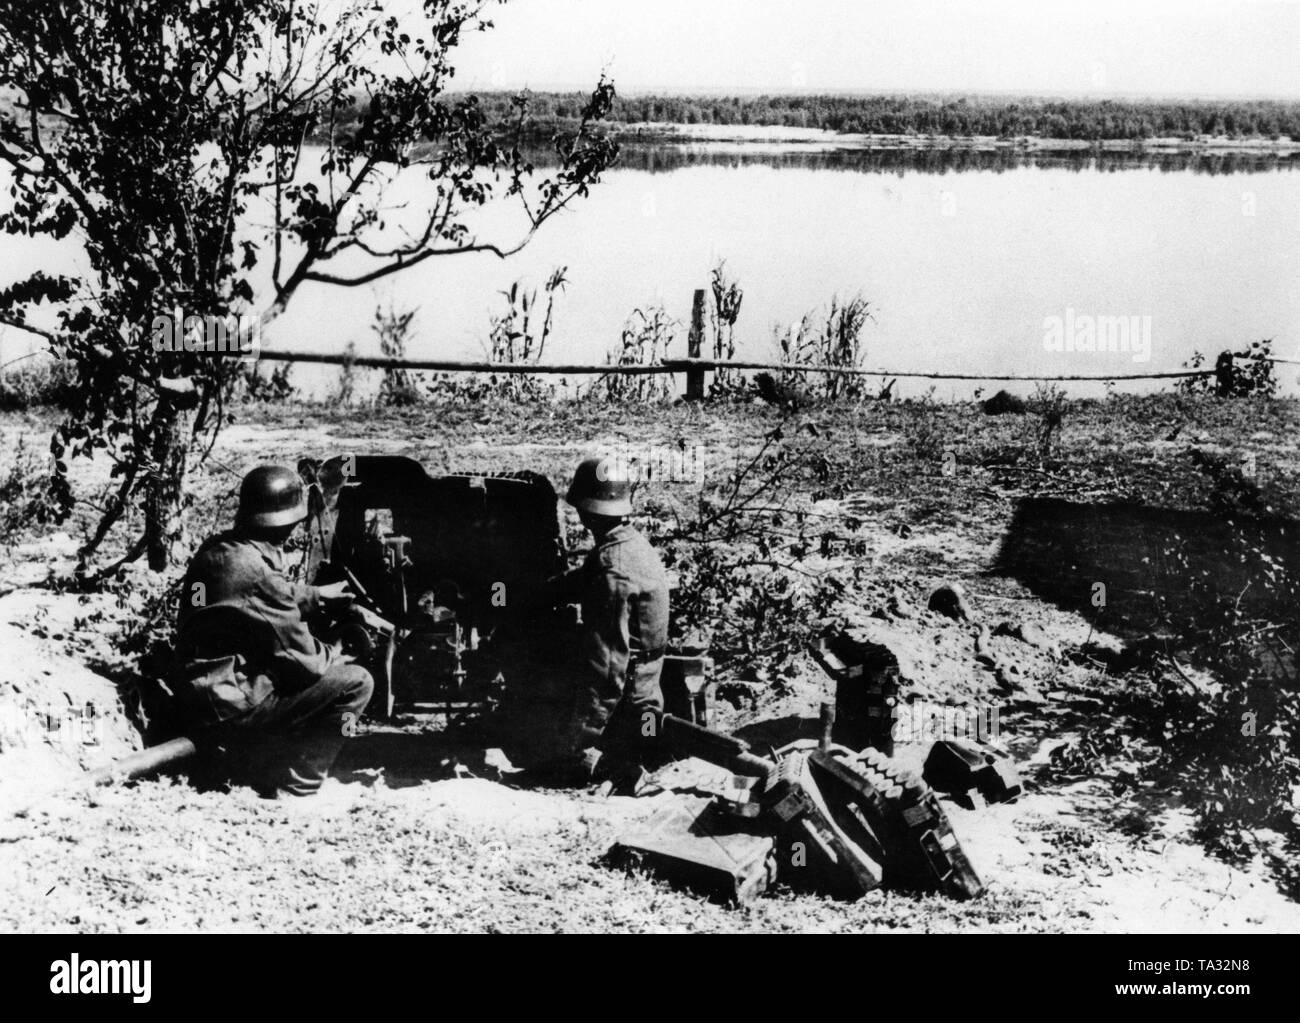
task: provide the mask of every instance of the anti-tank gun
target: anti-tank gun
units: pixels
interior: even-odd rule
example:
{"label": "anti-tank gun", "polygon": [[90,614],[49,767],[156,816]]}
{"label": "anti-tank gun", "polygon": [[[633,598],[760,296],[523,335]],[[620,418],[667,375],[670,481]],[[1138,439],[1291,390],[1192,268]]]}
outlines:
{"label": "anti-tank gun", "polygon": [[[346,580],[362,604],[397,627],[388,635],[352,621],[346,627],[377,684],[369,715],[390,718],[398,705],[420,712],[457,714],[491,708],[516,682],[536,695],[550,687],[561,692],[572,669],[578,618],[576,608],[556,605],[552,581],[568,567],[556,494],[548,478],[534,472],[464,473],[430,476],[416,460],[395,456],[340,456],[320,464],[300,463],[299,469],[311,487],[305,578],[317,584]],[[669,650],[661,681],[669,709],[690,720],[707,724],[711,708],[712,663],[703,647]]]}
{"label": "anti-tank gun", "polygon": [[346,579],[362,603],[397,627],[390,636],[370,634],[362,658],[375,676],[376,694],[369,713],[389,717],[399,702],[421,711],[455,713],[491,706],[505,679],[548,664],[572,630],[573,616],[548,604],[546,583],[565,566],[555,492],[547,478],[531,472],[488,474],[456,473],[433,478],[413,459],[391,456],[342,456],[317,466],[299,465],[313,487],[308,530],[307,579],[319,584]]}

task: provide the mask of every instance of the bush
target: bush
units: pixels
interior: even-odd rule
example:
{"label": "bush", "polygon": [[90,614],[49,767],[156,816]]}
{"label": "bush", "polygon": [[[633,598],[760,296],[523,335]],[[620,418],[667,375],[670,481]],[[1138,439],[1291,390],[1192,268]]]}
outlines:
{"label": "bush", "polygon": [[1193,460],[1212,481],[1208,507],[1230,524],[1229,559],[1244,568],[1245,585],[1225,593],[1219,579],[1196,569],[1197,556],[1192,538],[1180,538],[1161,554],[1191,585],[1175,598],[1160,600],[1161,631],[1174,636],[1186,656],[1215,681],[1194,681],[1167,650],[1151,665],[1153,686],[1136,699],[1130,714],[1139,735],[1160,751],[1153,767],[1195,808],[1201,836],[1230,853],[1245,852],[1250,829],[1267,825],[1299,837],[1291,791],[1300,784],[1300,680],[1295,651],[1300,648],[1300,564],[1266,521],[1255,516],[1264,504],[1254,485],[1235,467],[1201,455]]}
{"label": "bush", "polygon": [[[867,567],[860,561],[841,567],[811,568],[806,561],[812,553],[826,551],[830,537],[820,521],[781,507],[809,454],[779,427],[766,434],[757,453],[702,494],[694,514],[669,530],[663,523],[651,525],[664,531],[657,539],[665,554],[665,565],[679,575],[673,597],[671,632],[675,638],[694,632],[706,635],[722,681],[773,685],[780,694],[794,676],[808,644],[835,619],[836,607],[848,591],[860,592]],[[811,437],[810,448],[820,448],[820,437]]]}
{"label": "bush", "polygon": [[[1219,397],[1257,396],[1267,398],[1276,397],[1278,386],[1275,365],[1272,361],[1272,339],[1253,342],[1242,350],[1221,352],[1217,358],[1214,373],[1181,379],[1175,387],[1180,393],[1192,395],[1213,394]],[[1206,358],[1198,350],[1184,366],[1189,369],[1198,370],[1206,364]]]}
{"label": "bush", "polygon": [[942,458],[949,436],[942,421],[939,407],[933,397],[935,388],[931,387],[927,394],[913,402],[908,402],[916,411],[904,420],[903,435],[904,441],[916,458],[924,462],[938,463]]}
{"label": "bush", "polygon": [[1040,465],[1045,466],[1049,463],[1054,445],[1057,440],[1068,403],[1066,392],[1053,383],[1039,383],[1036,387],[1034,395],[1027,404],[1028,409],[1039,418],[1035,426],[1035,442]]}
{"label": "bush", "polygon": [[297,389],[290,380],[292,364],[282,363],[268,374],[262,374],[259,365],[254,365],[244,370],[236,379],[235,383],[242,391],[243,398],[250,402],[264,402],[275,403],[290,400],[296,395]]}
{"label": "bush", "polygon": [[675,546],[666,561],[679,576],[672,603],[673,635],[679,636],[691,631],[706,633],[710,641],[710,652],[723,678],[772,684],[781,692],[796,673],[798,662],[809,645],[833,618],[834,608],[849,587],[838,572],[810,573],[756,546],[692,543]]}
{"label": "bush", "polygon": [[31,408],[44,406],[67,409],[74,399],[75,389],[75,369],[69,362],[62,360],[46,360],[34,364],[24,365],[20,368],[0,375],[0,411],[21,411]]}
{"label": "bush", "polygon": [[44,459],[28,445],[25,437],[21,435],[12,449],[7,449],[0,462],[0,536],[10,539],[30,531],[33,526],[54,521],[54,510],[49,506],[50,476],[47,455]]}
{"label": "bush", "polygon": [[[1163,617],[1203,667],[1219,681],[1216,686],[1193,686],[1175,667],[1174,676],[1165,675],[1155,716],[1163,742],[1164,765],[1178,776],[1198,808],[1202,832],[1225,846],[1240,840],[1240,831],[1263,824],[1294,828],[1291,789],[1300,784],[1300,688],[1295,651],[1300,648],[1300,580],[1295,563],[1270,542],[1270,534],[1251,513],[1263,504],[1253,485],[1237,472],[1202,458],[1200,465],[1214,480],[1209,506],[1231,524],[1230,555],[1247,570],[1246,587],[1255,599],[1243,604],[1244,591],[1225,593],[1214,578],[1198,578],[1177,605],[1163,608]],[[1165,555],[1187,571],[1193,560],[1185,540]]]}

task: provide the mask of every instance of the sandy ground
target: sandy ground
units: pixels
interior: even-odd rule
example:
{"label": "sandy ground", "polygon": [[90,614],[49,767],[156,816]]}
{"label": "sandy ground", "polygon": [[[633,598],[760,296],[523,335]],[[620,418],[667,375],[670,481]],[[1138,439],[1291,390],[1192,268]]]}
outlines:
{"label": "sandy ground", "polygon": [[747,909],[731,909],[692,897],[659,881],[610,870],[599,861],[617,835],[671,795],[641,799],[517,791],[485,779],[464,778],[390,787],[334,782],[316,805],[270,803],[245,790],[216,795],[161,781],[53,800],[0,829],[0,927],[21,931],[581,931],[1084,931],[1293,932],[1300,928],[1300,909],[1260,875],[1219,864],[1179,835],[1176,813],[1139,839],[1104,825],[1104,797],[1083,787],[971,812],[948,804],[955,828],[989,891],[980,899],[966,904],[876,891],[853,903],[775,893]]}

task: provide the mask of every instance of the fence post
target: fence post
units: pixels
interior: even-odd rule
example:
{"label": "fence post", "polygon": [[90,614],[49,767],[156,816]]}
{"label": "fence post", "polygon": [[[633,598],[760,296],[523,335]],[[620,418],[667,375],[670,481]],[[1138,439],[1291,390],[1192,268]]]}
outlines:
{"label": "fence post", "polygon": [[[691,324],[688,340],[688,358],[700,359],[704,329],[705,291],[699,288],[694,294]],[[705,394],[705,369],[693,367],[687,370],[686,379],[686,401],[703,401]]]}
{"label": "fence post", "polygon": [[1232,397],[1236,390],[1236,377],[1234,363],[1234,353],[1230,351],[1223,351],[1218,357],[1215,368],[1216,386],[1216,396],[1221,397]]}

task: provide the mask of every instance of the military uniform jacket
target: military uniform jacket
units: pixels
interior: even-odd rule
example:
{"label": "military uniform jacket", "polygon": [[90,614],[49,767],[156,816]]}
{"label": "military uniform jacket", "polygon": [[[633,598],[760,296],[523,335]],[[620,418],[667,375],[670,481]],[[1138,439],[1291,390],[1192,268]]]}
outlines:
{"label": "military uniform jacket", "polygon": [[666,574],[654,547],[630,525],[622,524],[610,531],[589,554],[581,567],[564,578],[567,597],[581,601],[583,628],[579,660],[590,681],[603,688],[615,687],[622,693],[630,679],[634,695],[657,688],[667,645],[669,618],[669,588]]}
{"label": "military uniform jacket", "polygon": [[320,607],[317,588],[293,583],[284,575],[284,552],[275,545],[250,537],[236,529],[211,538],[197,551],[184,580],[178,619],[174,681],[178,701],[196,723],[212,723],[230,719],[257,707],[272,691],[295,692],[317,682],[337,655],[309,632],[306,619]]}

